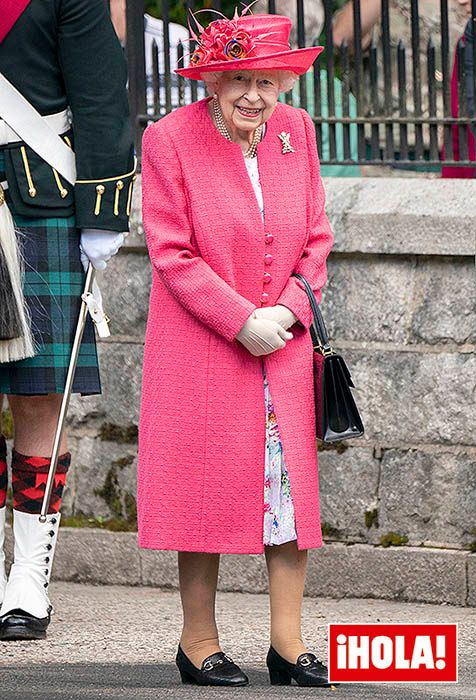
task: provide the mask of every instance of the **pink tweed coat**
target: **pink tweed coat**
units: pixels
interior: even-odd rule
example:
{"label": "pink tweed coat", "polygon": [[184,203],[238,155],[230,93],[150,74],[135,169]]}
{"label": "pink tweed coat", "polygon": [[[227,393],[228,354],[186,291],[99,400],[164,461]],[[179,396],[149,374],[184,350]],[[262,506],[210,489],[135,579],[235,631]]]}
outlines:
{"label": "pink tweed coat", "polygon": [[[145,130],[143,145],[143,217],[153,274],[145,348],[139,438],[138,483],[139,547],[223,553],[263,553],[265,409],[262,367],[264,361],[288,469],[295,512],[298,549],[322,546],[320,519],[312,370],[311,309],[301,282],[289,275],[296,270],[308,278],[320,301],[320,290],[327,280],[326,261],[334,240],[324,210],[325,195],[320,173],[313,122],[305,111],[278,103],[267,123],[266,134],[258,146],[258,163],[265,207],[264,224],[239,145],[225,139],[216,129],[207,111],[208,98],[176,110]],[[253,357],[235,337],[254,309],[264,305],[287,305],[300,321],[292,326],[294,337],[284,348],[263,357]],[[294,152],[282,153],[281,132],[289,133]]]}

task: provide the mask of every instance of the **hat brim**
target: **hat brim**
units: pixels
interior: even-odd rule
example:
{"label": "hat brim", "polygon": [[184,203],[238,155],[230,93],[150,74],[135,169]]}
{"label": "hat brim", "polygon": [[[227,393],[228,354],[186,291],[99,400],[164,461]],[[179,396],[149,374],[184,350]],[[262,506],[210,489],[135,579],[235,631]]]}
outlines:
{"label": "hat brim", "polygon": [[324,49],[323,45],[314,47],[302,48],[272,54],[265,56],[259,56],[241,59],[228,60],[200,65],[188,66],[189,67],[174,70],[176,73],[184,77],[197,80],[201,80],[201,74],[207,72],[219,72],[233,70],[288,70],[300,75],[306,73],[319,55]]}

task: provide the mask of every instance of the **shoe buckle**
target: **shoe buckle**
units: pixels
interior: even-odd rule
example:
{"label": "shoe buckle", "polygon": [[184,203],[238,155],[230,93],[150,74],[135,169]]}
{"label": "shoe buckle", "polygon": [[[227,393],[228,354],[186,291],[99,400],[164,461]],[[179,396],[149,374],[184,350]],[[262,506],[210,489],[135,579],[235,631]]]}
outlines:
{"label": "shoe buckle", "polygon": [[204,671],[209,671],[213,669],[214,665],[215,664],[211,661],[206,661],[203,666]]}
{"label": "shoe buckle", "polygon": [[312,662],[310,658],[308,657],[304,657],[301,661],[301,666],[307,666],[311,665]]}

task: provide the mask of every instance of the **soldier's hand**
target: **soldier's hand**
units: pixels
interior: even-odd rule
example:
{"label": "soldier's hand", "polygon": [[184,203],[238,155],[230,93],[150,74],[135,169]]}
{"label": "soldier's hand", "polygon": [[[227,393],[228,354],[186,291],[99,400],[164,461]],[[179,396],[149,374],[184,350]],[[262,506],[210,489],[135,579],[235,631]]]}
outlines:
{"label": "soldier's hand", "polygon": [[104,270],[109,259],[118,252],[119,248],[123,245],[125,237],[123,233],[96,229],[82,229],[80,241],[80,255],[83,266],[86,271],[90,262],[96,270]]}

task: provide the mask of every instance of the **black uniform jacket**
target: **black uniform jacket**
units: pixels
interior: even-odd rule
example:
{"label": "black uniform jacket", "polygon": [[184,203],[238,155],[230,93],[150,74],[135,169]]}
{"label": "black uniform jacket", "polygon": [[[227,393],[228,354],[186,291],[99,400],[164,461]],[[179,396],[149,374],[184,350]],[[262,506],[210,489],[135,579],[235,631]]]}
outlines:
{"label": "black uniform jacket", "polygon": [[15,211],[26,216],[51,217],[76,215],[77,226],[120,231],[127,231],[134,176],[133,130],[130,121],[126,88],[127,74],[124,54],[111,22],[106,0],[32,0],[0,44],[0,70],[5,76],[42,115],[54,114],[70,107],[74,126],[62,137],[75,150],[78,180],[74,188],[60,177],[47,163],[23,143],[10,144],[5,149],[5,171]]}

